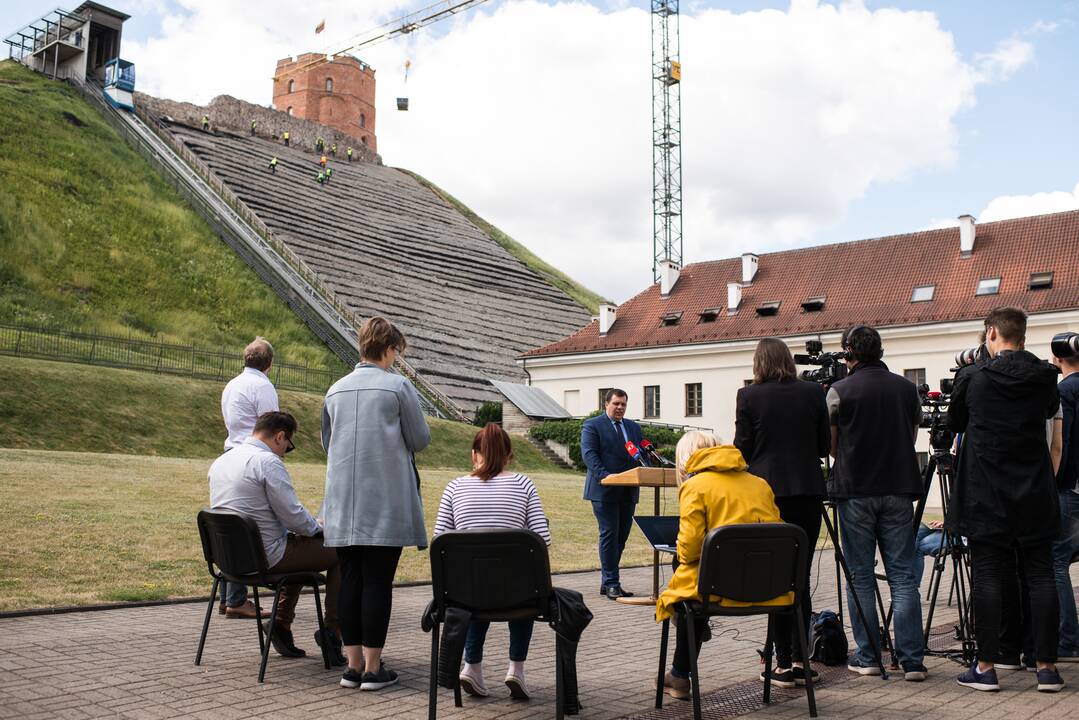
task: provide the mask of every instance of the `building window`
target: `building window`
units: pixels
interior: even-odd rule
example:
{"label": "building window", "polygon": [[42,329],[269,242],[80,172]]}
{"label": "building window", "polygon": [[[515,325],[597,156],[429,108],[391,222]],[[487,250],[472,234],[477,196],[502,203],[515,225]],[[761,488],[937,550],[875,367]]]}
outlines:
{"label": "building window", "polygon": [[778,313],[781,302],[772,301],[774,302],[766,302],[756,307],[756,313],[760,316],[773,316]]}
{"label": "building window", "polygon": [[361,113],[359,121],[359,124],[361,128],[365,128],[366,127],[365,114]]}
{"label": "building window", "polygon": [[919,369],[907,369],[903,371],[904,377],[916,385],[919,386],[926,384],[926,371],[923,367]]}
{"label": "building window", "polygon": [[701,417],[703,408],[702,389],[702,383],[690,383],[685,385],[685,400],[686,406],[685,415],[688,417]]}
{"label": "building window", "polygon": [[677,325],[683,313],[681,312],[672,312],[664,315],[661,319],[661,325],[668,327]]}
{"label": "building window", "polygon": [[605,409],[606,402],[605,398],[608,391],[613,388],[599,388],[598,393],[598,407],[601,411]]}
{"label": "building window", "polygon": [[1029,290],[1046,289],[1050,289],[1053,285],[1053,279],[1054,273],[1050,271],[1051,272],[1037,272],[1031,273],[1029,281]]}
{"label": "building window", "polygon": [[290,79],[288,82],[288,88],[287,92],[289,93],[293,93],[295,89],[295,83],[294,79]]}
{"label": "building window", "polygon": [[706,323],[715,322],[720,312],[719,308],[710,308],[700,312],[699,317],[699,323]]}
{"label": "building window", "polygon": [[644,386],[644,418],[658,418],[660,415],[660,386]]}
{"label": "building window", "polygon": [[580,390],[565,390],[563,408],[574,417],[580,415]]}
{"label": "building window", "polygon": [[293,108],[292,106],[288,106],[286,111],[287,115],[292,116],[293,114]]}
{"label": "building window", "polygon": [[990,295],[994,295],[999,293],[1001,279],[999,276],[994,278],[987,278],[979,280],[976,289],[976,296]]}
{"label": "building window", "polygon": [[826,298],[823,296],[809,298],[801,304],[801,306],[804,312],[818,312],[823,310]]}
{"label": "building window", "polygon": [[915,287],[913,290],[911,298],[911,302],[925,302],[932,301],[935,293],[935,285],[926,285]]}
{"label": "building window", "polygon": [[325,85],[326,92],[331,93],[333,92],[333,82],[332,78],[326,78]]}
{"label": "building window", "polygon": [[361,138],[361,142],[365,147],[368,143],[367,142],[367,138],[366,136],[362,136]]}

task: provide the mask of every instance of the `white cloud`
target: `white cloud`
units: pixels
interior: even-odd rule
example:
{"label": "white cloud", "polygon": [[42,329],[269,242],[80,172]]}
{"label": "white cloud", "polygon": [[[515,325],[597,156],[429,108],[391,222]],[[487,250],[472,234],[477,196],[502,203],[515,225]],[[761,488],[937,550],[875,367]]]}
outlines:
{"label": "white cloud", "polygon": [[[505,0],[361,54],[378,72],[378,142],[385,161],[426,175],[561,269],[617,301],[651,282],[650,17],[637,6],[603,11],[587,3]],[[741,13],[695,9],[682,15],[685,258],[687,262],[809,242],[815,232],[836,222],[872,185],[948,166],[957,159],[956,115],[974,104],[977,84],[1005,79],[1032,58],[1028,41],[1013,35],[987,54],[966,62],[932,12],[866,9],[860,1],[823,6],[812,0],[795,0],[788,9]],[[221,92],[268,104],[274,62],[285,55],[322,46],[333,28],[347,28],[339,40],[415,5],[407,1],[371,3],[336,18],[331,0],[310,3],[302,12],[283,0],[264,0],[256,17],[241,6],[209,0],[184,0],[185,15],[169,18],[160,36],[124,53],[138,62],[141,89],[175,98],[204,101]],[[314,43],[313,26],[326,15],[328,32]],[[398,94],[411,97],[407,114],[393,109]],[[413,61],[407,85],[403,83],[403,62]]]}
{"label": "white cloud", "polygon": [[990,201],[977,217],[978,221],[985,222],[1079,209],[1079,183],[1070,191],[1059,191],[1043,192],[1025,195],[999,196]]}

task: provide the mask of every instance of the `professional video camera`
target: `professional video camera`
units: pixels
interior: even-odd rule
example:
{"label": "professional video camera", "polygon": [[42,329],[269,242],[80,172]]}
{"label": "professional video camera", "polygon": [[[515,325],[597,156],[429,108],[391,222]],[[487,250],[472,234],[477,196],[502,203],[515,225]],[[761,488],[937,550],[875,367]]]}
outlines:
{"label": "professional video camera", "polygon": [[930,443],[934,450],[947,451],[952,447],[956,435],[948,428],[947,419],[947,409],[951,401],[951,396],[954,386],[954,381],[950,378],[945,378],[940,380],[940,391],[931,391],[929,385],[925,384],[920,385],[918,389],[923,409],[919,427],[929,430]]}
{"label": "professional video camera", "polygon": [[815,382],[826,387],[847,376],[847,368],[844,361],[846,356],[844,352],[823,352],[823,346],[821,340],[807,340],[806,345],[806,354],[794,354],[794,362],[799,365],[816,365],[821,367],[815,370],[808,370],[800,372],[800,379]]}

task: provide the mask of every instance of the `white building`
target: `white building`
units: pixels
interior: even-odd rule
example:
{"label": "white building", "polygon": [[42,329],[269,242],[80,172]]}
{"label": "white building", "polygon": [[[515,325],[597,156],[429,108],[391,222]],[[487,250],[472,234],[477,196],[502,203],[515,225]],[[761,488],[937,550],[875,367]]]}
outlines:
{"label": "white building", "polygon": [[[617,307],[601,306],[600,317],[570,337],[524,354],[517,360],[532,381],[576,417],[595,411],[606,388],[619,387],[629,392],[629,416],[665,423],[711,428],[725,442],[733,440],[736,390],[752,378],[752,354],[760,337],[783,338],[795,353],[805,353],[805,340],[820,339],[826,351],[838,351],[841,331],[857,323],[879,328],[889,369],[937,389],[941,378],[951,377],[955,352],[976,346],[984,317],[996,306],[1015,305],[1030,312],[1027,348],[1048,359],[1050,337],[1064,330],[1079,331],[1079,210],[977,225],[971,215],[960,217],[960,227],[707,262],[664,268],[663,279]],[[928,439],[922,436],[918,449],[927,451]]]}

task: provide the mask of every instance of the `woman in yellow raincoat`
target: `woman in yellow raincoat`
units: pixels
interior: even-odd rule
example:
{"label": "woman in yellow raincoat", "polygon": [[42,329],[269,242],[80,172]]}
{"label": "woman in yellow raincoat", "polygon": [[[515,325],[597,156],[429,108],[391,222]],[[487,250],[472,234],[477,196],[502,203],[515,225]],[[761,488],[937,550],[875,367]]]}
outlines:
{"label": "woman in yellow raincoat", "polygon": [[[705,535],[714,528],[733,524],[782,522],[771,488],[765,480],[746,472],[747,465],[740,451],[732,445],[718,445],[715,436],[693,431],[682,437],[676,449],[677,469],[679,480],[679,505],[680,523],[677,541],[677,567],[667,587],[656,601],[656,620],[660,622],[675,615],[674,605],[682,601],[698,598],[697,588],[700,558]],[[665,691],[674,698],[687,699],[690,694],[688,640],[686,630],[676,619],[676,640],[672,668],[665,676]],[[768,605],[788,605],[794,600],[792,593],[761,604]],[[721,598],[711,598],[725,606],[742,606],[747,604]],[[695,628],[698,648],[706,622]]]}

